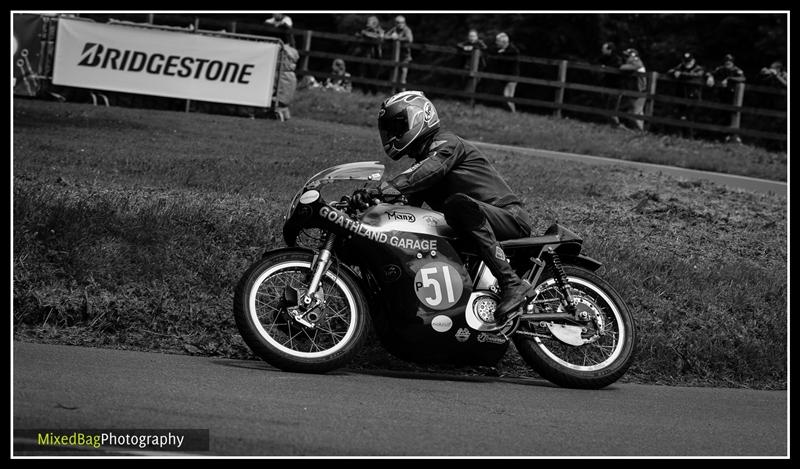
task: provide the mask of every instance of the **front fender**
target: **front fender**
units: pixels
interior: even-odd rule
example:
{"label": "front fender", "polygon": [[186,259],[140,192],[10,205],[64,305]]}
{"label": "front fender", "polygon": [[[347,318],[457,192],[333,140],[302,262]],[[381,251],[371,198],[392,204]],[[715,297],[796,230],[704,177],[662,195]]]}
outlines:
{"label": "front fender", "polygon": [[266,257],[272,254],[277,254],[287,252],[293,252],[306,253],[312,256],[316,254],[312,249],[303,247],[295,246],[288,246],[280,248],[277,249],[267,250],[262,254],[262,258]]}
{"label": "front fender", "polygon": [[[373,292],[369,287],[364,277],[358,274],[349,266],[338,261],[334,254],[332,258],[333,263],[330,268],[344,270],[354,278],[359,284],[362,290],[369,297],[373,296]],[[289,246],[270,250],[266,250],[262,255],[262,258],[266,257],[270,255],[291,252],[306,254],[314,258],[317,254],[313,249],[296,246]]]}

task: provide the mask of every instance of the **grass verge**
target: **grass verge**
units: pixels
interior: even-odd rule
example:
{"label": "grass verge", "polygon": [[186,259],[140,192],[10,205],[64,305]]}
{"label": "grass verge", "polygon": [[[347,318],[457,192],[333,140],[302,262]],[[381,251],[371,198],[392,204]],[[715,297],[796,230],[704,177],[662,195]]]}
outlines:
{"label": "grass verge", "polygon": [[[598,156],[740,175],[782,181],[787,180],[787,156],[785,152],[772,152],[757,146],[721,143],[690,139],[669,135],[641,133],[599,124],[527,113],[510,114],[507,110],[478,104],[474,108],[460,101],[436,99],[435,104],[445,127],[468,139],[479,141]],[[292,106],[292,115],[368,127],[376,127],[377,111],[381,97],[367,96],[357,91],[349,95],[316,89],[299,91]]]}

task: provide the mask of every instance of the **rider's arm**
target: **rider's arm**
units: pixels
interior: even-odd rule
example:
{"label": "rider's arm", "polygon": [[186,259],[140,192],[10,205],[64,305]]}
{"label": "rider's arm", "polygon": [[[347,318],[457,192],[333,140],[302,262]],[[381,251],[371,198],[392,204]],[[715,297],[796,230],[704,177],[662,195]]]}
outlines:
{"label": "rider's arm", "polygon": [[404,194],[412,194],[429,188],[447,174],[463,157],[464,152],[459,150],[456,142],[447,142],[447,144],[440,146],[429,152],[428,156],[424,159],[420,161],[401,174],[386,183]]}

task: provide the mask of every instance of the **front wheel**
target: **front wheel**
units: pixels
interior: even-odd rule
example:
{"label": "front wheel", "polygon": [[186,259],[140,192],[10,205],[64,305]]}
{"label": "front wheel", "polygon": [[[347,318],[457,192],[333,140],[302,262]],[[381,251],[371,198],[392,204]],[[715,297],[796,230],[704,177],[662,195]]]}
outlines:
{"label": "front wheel", "polygon": [[286,371],[322,373],[344,366],[357,352],[368,331],[368,309],[365,297],[356,278],[347,270],[333,263],[322,279],[319,289],[320,305],[314,310],[319,320],[310,327],[299,322],[288,313],[285,292],[289,287],[297,291],[307,290],[313,261],[313,253],[289,250],[270,253],[249,268],[237,285],[234,297],[234,316],[237,327],[245,342],[257,356],[274,366]]}
{"label": "front wheel", "polygon": [[[513,341],[524,361],[543,377],[561,386],[573,388],[596,389],[605,387],[616,381],[626,372],[632,361],[637,340],[634,321],[629,309],[620,296],[607,281],[590,271],[576,266],[565,265],[564,270],[579,312],[583,314],[587,321],[563,322],[559,324],[527,318],[522,321]],[[534,301],[538,312],[560,313],[565,311],[561,305],[561,294],[552,274],[545,273],[537,285]]]}

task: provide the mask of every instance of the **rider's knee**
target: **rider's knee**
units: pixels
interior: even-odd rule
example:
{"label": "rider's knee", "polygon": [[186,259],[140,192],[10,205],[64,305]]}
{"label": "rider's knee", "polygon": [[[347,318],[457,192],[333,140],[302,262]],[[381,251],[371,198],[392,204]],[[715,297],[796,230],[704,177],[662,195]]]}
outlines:
{"label": "rider's knee", "polygon": [[450,196],[445,200],[443,207],[443,213],[448,224],[454,228],[459,229],[473,229],[481,225],[485,220],[485,216],[476,201],[467,195],[462,193],[458,193]]}

